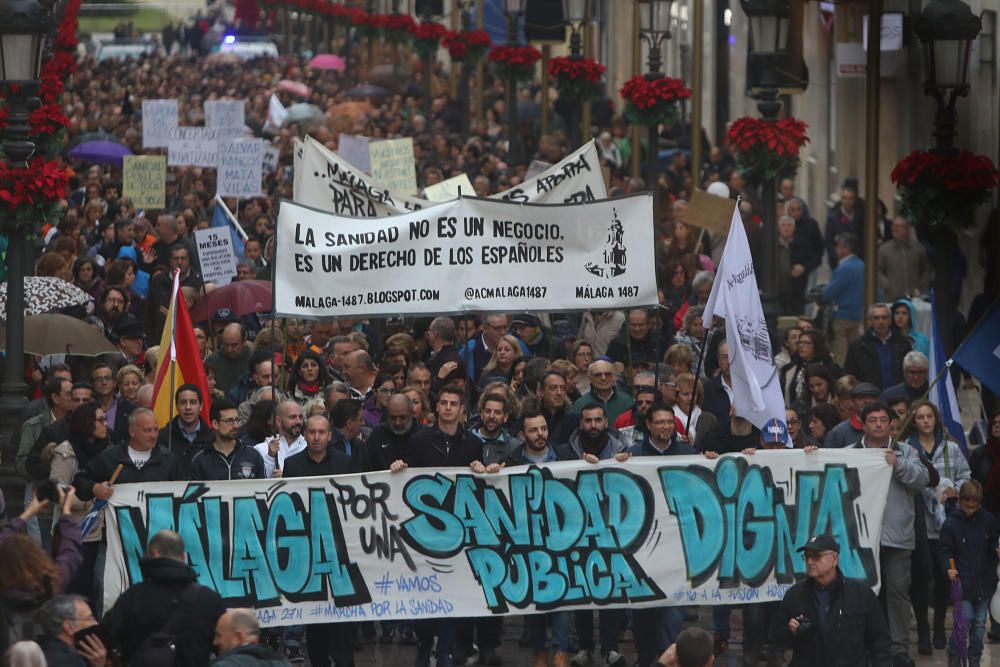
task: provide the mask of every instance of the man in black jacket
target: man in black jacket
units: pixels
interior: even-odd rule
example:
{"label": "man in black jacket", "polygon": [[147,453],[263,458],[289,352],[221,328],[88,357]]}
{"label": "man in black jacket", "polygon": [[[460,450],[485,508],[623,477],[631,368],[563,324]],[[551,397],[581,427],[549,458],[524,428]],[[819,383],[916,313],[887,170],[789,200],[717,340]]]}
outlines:
{"label": "man in black jacket", "polygon": [[811,538],[799,551],[804,552],[808,578],[793,585],[786,593],[774,618],[771,630],[771,640],[794,650],[790,667],[842,667],[864,665],[886,667],[892,663],[887,625],[877,598],[866,584],[845,578],[839,568],[839,545],[830,534],[821,534]]}
{"label": "man in black jacket", "polygon": [[157,441],[157,446],[173,453],[179,461],[186,475],[190,472],[190,465],[194,454],[206,447],[210,447],[215,440],[215,436],[210,427],[200,415],[202,409],[204,398],[199,387],[193,384],[184,383],[174,393],[177,415],[164,427],[160,430]]}
{"label": "man in black jacket", "polygon": [[390,398],[386,408],[387,420],[372,431],[365,444],[366,459],[364,469],[366,471],[388,470],[393,461],[404,459],[408,450],[412,447],[416,435],[425,429],[413,416],[413,402],[406,394],[395,394]]}
{"label": "man in black jacket", "polygon": [[633,309],[628,313],[627,324],[627,329],[621,333],[608,345],[607,355],[615,362],[619,362],[628,367],[639,363],[648,364],[655,363],[659,360],[663,353],[661,342],[658,334],[652,329],[649,312],[644,309]]}
{"label": "man in black jacket", "polygon": [[109,447],[96,456],[73,480],[79,499],[87,501],[95,497],[107,501],[113,494],[114,490],[110,481],[118,465],[123,467],[115,483],[141,483],[157,481],[180,481],[185,478],[179,463],[172,453],[155,446],[158,430],[154,412],[145,408],[137,408],[129,415],[129,430],[130,440],[127,445]]}
{"label": "man in black jacket", "polygon": [[912,347],[907,335],[900,333],[892,327],[892,319],[889,306],[885,304],[875,304],[870,307],[868,312],[869,330],[849,343],[844,366],[845,373],[855,376],[859,382],[868,382],[884,390],[903,382],[903,359]]}
{"label": "man in black jacket", "polygon": [[191,461],[189,479],[202,481],[246,479],[264,479],[266,476],[263,459],[254,447],[245,444],[241,446],[237,440],[238,424],[238,408],[231,402],[224,398],[214,400],[210,411],[215,438],[212,444],[195,453]]}
{"label": "man in black jacket", "polygon": [[287,667],[288,663],[277,656],[266,647],[260,644],[261,629],[253,611],[249,609],[231,609],[220,617],[215,629],[215,647],[220,656],[212,663],[212,667]]}
{"label": "man in black jacket", "polygon": [[164,530],[153,536],[148,545],[145,558],[140,562],[144,580],[123,592],[101,623],[123,656],[125,664],[143,665],[142,652],[144,642],[156,633],[162,633],[169,623],[169,633],[175,644],[178,664],[194,667],[206,667],[209,663],[215,624],[226,608],[219,593],[196,583],[197,575],[187,563],[184,542],[176,532]]}
{"label": "man in black jacket", "polygon": [[[286,459],[282,479],[301,477],[324,476],[347,474],[354,471],[351,457],[331,445],[332,432],[328,419],[320,414],[307,419],[304,430],[306,449]],[[356,628],[355,623],[321,623],[308,625],[306,629],[306,645],[310,663],[315,667],[330,667],[332,657],[336,667],[354,667],[354,651],[353,640]]]}
{"label": "man in black jacket", "polygon": [[351,460],[351,472],[360,472],[364,470],[366,458],[365,447],[360,438],[364,424],[363,407],[361,401],[356,399],[342,399],[335,404],[330,411],[330,421],[333,427],[332,431],[331,448],[344,454]]}
{"label": "man in black jacket", "polygon": [[732,383],[727,341],[723,340],[717,347],[717,360],[719,373],[706,381],[704,387],[702,410],[715,416],[717,421],[721,423],[728,418],[732,402]]}

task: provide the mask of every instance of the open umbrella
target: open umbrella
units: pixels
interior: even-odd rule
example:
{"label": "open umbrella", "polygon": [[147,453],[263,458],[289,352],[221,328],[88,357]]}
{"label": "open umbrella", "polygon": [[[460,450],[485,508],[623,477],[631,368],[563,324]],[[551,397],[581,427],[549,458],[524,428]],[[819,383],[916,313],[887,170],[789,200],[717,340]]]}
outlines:
{"label": "open umbrella", "polygon": [[[58,278],[30,276],[24,278],[25,302],[24,315],[29,316],[53,311],[67,307],[85,305],[93,301],[91,296],[77,286]],[[7,302],[7,282],[0,283],[0,319],[6,320]]]}
{"label": "open umbrella", "polygon": [[103,130],[82,133],[74,137],[67,142],[64,152],[67,152],[72,149],[85,142],[96,141],[107,141],[118,142],[118,139],[111,134]]}
{"label": "open umbrella", "polygon": [[[24,325],[25,352],[41,356],[52,354],[68,354],[84,356],[95,356],[106,353],[113,353],[117,351],[97,327],[82,320],[62,314],[50,313],[26,317]],[[0,342],[6,347],[5,328],[0,333]]]}
{"label": "open umbrella", "polygon": [[316,69],[327,70],[332,70],[342,72],[346,69],[346,64],[340,56],[333,54],[318,54],[309,61],[309,67]]}
{"label": "open umbrella", "polygon": [[298,96],[303,97],[309,97],[311,94],[311,89],[303,83],[286,79],[282,79],[276,86],[276,90]]}
{"label": "open umbrella", "polygon": [[376,108],[367,101],[349,101],[331,106],[327,111],[327,115],[331,117],[340,116],[357,116],[370,113]]}
{"label": "open umbrella", "polygon": [[93,163],[102,164],[122,164],[124,156],[132,155],[132,151],[120,143],[114,141],[100,140],[98,141],[89,141],[81,143],[67,153],[68,157]]}
{"label": "open umbrella", "polygon": [[[950,584],[950,595],[953,606],[953,615],[952,642],[961,665],[966,665],[968,660],[968,641],[969,625],[962,602],[963,598],[963,590],[960,578],[956,577]],[[956,569],[954,559],[950,559],[949,564],[950,569]]]}
{"label": "open umbrella", "polygon": [[272,306],[272,294],[270,282],[261,280],[244,280],[230,283],[209,293],[196,305],[191,314],[194,321],[209,321],[219,309],[229,309],[232,314],[238,317],[249,314],[270,311]]}
{"label": "open umbrella", "polygon": [[391,95],[391,93],[388,89],[378,86],[367,84],[363,84],[356,86],[347,92],[347,97],[352,98],[381,97],[385,97]]}
{"label": "open umbrella", "polygon": [[314,105],[306,103],[297,103],[287,108],[287,115],[282,126],[287,126],[293,123],[297,123],[301,125],[310,125],[318,122],[322,122],[324,115],[321,109]]}

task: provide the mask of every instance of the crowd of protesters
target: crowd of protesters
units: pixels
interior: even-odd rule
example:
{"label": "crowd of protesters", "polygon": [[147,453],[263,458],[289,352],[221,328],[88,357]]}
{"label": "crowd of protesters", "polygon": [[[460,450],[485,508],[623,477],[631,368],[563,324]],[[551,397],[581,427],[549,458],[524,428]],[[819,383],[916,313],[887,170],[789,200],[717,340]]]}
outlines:
{"label": "crowd of protesters", "polygon": [[[188,383],[174,389],[176,417],[161,429],[150,409],[173,271],[179,271],[184,298],[192,308],[213,288],[201,280],[192,231],[209,226],[216,196],[214,169],[170,168],[164,210],[139,211],[123,197],[120,167],[80,164],[61,219],[39,238],[34,273],[64,279],[93,296],[93,306],[66,310],[96,326],[119,351],[96,358],[29,359],[25,378],[30,386],[18,441],[17,468],[27,483],[25,512],[0,534],[0,605],[6,622],[2,645],[35,638],[49,665],[104,665],[112,652],[131,665],[155,664],[164,636],[175,639],[181,665],[208,665],[214,647],[217,665],[283,664],[284,659],[345,667],[371,642],[412,644],[416,666],[462,664],[477,651],[479,664],[501,665],[503,622],[493,618],[366,624],[315,624],[262,632],[250,610],[226,610],[217,594],[196,584],[179,536],[165,531],[151,538],[143,565],[144,580],[104,610],[101,593],[106,541],[101,521],[82,536],[78,524],[95,503],[112,497],[115,483],[281,478],[458,465],[486,475],[508,466],[575,460],[624,462],[634,456],[749,454],[777,446],[735,413],[725,328],[704,329],[702,320],[722,242],[684,221],[692,190],[683,127],[664,129],[663,146],[678,148],[656,187],[660,308],[573,314],[477,313],[462,317],[275,322],[267,312],[238,315],[224,306],[194,325],[211,395]],[[775,359],[786,401],[789,444],[807,455],[819,447],[881,448],[894,471],[881,536],[882,602],[867,655],[873,664],[910,665],[909,626],[915,614],[919,654],[944,649],[948,580],[962,577],[974,630],[970,656],[982,655],[985,605],[997,583],[987,565],[969,566],[962,535],[1000,511],[1000,414],[989,421],[988,441],[967,458],[924,395],[928,381],[928,340],[917,328],[913,298],[925,295],[931,278],[926,253],[903,218],[889,221],[879,249],[881,290],[890,301],[864,310],[858,267],[862,209],[854,182],[846,182],[822,232],[791,180],[781,183],[779,234],[783,315],[792,316]],[[246,100],[246,128],[279,149],[279,165],[264,178],[267,196],[231,203],[248,237],[236,279],[271,278],[276,201],[292,195],[292,139],[306,132],[333,150],[342,131],[372,138],[412,136],[420,188],[464,172],[482,197],[520,183],[528,165],[508,162],[502,81],[485,82],[485,118],[460,135],[461,108],[438,70],[429,115],[421,96],[423,71],[413,71],[408,88],[345,115],[332,111],[348,100],[353,75],[309,70],[296,55],[233,64],[186,52],[122,61],[83,59],[64,96],[70,136],[104,130],[142,154],[142,99],[177,98],[181,125],[202,124],[204,101],[226,97]],[[534,665],[625,665],[624,633],[631,632],[639,666],[653,665],[691,619],[689,609],[666,607],[631,611],[604,610],[594,613],[556,611],[527,617],[520,643],[534,652]],[[815,642],[775,604],[743,607],[744,659],[782,664],[782,651]],[[612,197],[648,188],[627,172],[632,146],[627,125],[606,100],[595,105],[595,123]],[[742,195],[741,212],[756,258],[762,239],[751,194],[725,147],[710,147],[699,186],[724,196]],[[304,82],[312,89],[307,101],[331,113],[308,129],[294,124],[265,134],[269,98],[281,78]],[[541,136],[534,117],[521,125],[528,157],[554,163],[571,150],[555,103],[552,135]],[[832,320],[806,317],[807,293],[825,261],[834,274],[818,298],[837,307]],[[714,653],[728,650],[732,606],[713,607]],[[810,575],[821,587],[836,579],[830,560]],[[825,542],[815,543],[810,563],[838,549]],[[995,566],[994,540],[979,556]],[[537,85],[520,92],[529,104],[539,97]],[[200,417],[204,403],[211,402],[210,421]],[[10,654],[31,653],[22,641]]]}

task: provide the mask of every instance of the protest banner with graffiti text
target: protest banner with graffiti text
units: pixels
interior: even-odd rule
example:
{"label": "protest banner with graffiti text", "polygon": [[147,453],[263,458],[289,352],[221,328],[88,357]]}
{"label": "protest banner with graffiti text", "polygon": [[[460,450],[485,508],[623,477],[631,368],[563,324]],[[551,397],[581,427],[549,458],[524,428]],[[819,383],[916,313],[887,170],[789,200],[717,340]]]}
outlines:
{"label": "protest banner with graffiti text", "polygon": [[344,218],[289,202],[280,204],[276,234],[275,293],[277,312],[284,316],[310,318],[480,312],[570,311],[648,306],[657,304],[651,195],[645,193],[625,198],[572,205],[526,205],[501,200],[465,198],[442,203],[415,212],[374,219]]}
{"label": "protest banner with graffiti text", "polygon": [[[307,135],[303,141],[295,141],[293,153],[294,174],[293,189],[293,200],[298,203],[343,216],[367,218],[406,213],[430,206],[432,202],[387,187]],[[541,173],[519,185],[490,197],[520,203],[536,203],[553,204],[586,202],[608,198],[595,143],[591,141]]]}
{"label": "protest banner with graffiti text", "polygon": [[892,471],[882,450],[780,450],[708,460],[699,456],[643,458],[594,465],[582,462],[508,468],[495,475],[476,475],[465,469],[420,470],[292,479],[117,485],[107,513],[106,610],[124,589],[141,580],[141,560],[149,539],[161,529],[178,531],[200,583],[218,591],[228,606],[253,606],[264,626],[367,620],[411,620],[434,617],[472,617],[570,609],[754,603],[780,600],[789,586],[805,575],[805,562],[798,550],[814,533],[829,532],[840,545],[840,567],[845,576],[879,587],[879,533]]}

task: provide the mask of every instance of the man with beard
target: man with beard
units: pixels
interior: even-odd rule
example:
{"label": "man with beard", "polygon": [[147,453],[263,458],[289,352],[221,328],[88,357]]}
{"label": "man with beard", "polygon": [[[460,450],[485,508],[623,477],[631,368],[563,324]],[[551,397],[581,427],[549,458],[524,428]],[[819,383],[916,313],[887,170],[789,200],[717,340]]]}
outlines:
{"label": "man with beard", "polygon": [[267,478],[281,478],[286,458],[305,450],[306,444],[302,436],[303,420],[303,414],[302,407],[294,401],[286,400],[279,404],[276,411],[276,425],[278,434],[264,442],[255,445],[255,449],[263,458]]}
{"label": "man with beard", "polygon": [[647,435],[646,427],[648,411],[656,401],[659,393],[655,387],[649,386],[637,386],[634,391],[635,403],[631,409],[623,413],[615,420],[614,428],[620,431],[624,438],[632,444],[642,443]]}
{"label": "man with beard", "polygon": [[237,406],[225,399],[217,399],[212,403],[210,412],[215,438],[212,444],[195,453],[191,461],[190,479],[203,481],[265,478],[264,460],[256,450],[248,445],[240,446],[237,441],[238,421]]}
{"label": "man with beard", "polygon": [[425,428],[412,417],[413,402],[406,394],[395,394],[389,400],[386,410],[386,421],[375,428],[369,436],[366,445],[367,460],[365,466],[366,471],[388,470],[393,461],[405,459],[407,452],[413,445],[414,437]]}
{"label": "man with beard", "polygon": [[500,462],[506,459],[509,454],[521,444],[519,440],[506,431],[505,426],[510,416],[511,411],[506,396],[500,393],[484,394],[479,403],[479,413],[480,423],[478,427],[471,429],[472,435],[479,439],[482,444],[480,461],[487,465]]}
{"label": "man with beard", "polygon": [[104,289],[99,300],[97,317],[92,319],[93,323],[101,328],[108,339],[112,340],[113,333],[126,311],[128,304],[128,295],[122,287],[111,286]]}

